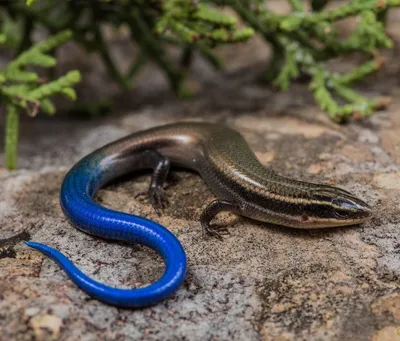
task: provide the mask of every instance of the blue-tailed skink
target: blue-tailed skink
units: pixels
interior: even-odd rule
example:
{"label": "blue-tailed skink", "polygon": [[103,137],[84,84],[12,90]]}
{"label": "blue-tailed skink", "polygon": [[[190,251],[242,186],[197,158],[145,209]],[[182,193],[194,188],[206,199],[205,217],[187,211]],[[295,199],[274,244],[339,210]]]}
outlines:
{"label": "blue-tailed skink", "polygon": [[149,190],[149,200],[157,212],[164,207],[166,200],[163,187],[171,165],[182,166],[198,172],[218,198],[210,203],[201,215],[200,220],[204,233],[220,237],[224,231],[209,224],[220,211],[229,211],[257,220],[291,227],[308,229],[358,224],[371,217],[372,210],[366,203],[345,190],[332,186],[299,181],[283,177],[261,164],[244,139],[239,133],[223,125],[195,122],[170,124],[138,132],[102,147],[79,161],[66,175],[62,185],[60,198],[62,210],[73,225],[86,233],[103,238],[140,243],[153,249],[161,255],[165,263],[165,272],[159,280],[143,288],[121,289],[110,287],[93,280],[81,272],[59,251],[39,243],[27,242],[28,245],[41,251],[59,263],[71,279],[89,295],[108,304],[126,307],[142,307],[158,303],[173,294],[183,282],[186,269],[186,258],[184,250],[177,238],[163,226],[147,219],[103,207],[92,199],[100,188],[116,178],[139,169],[152,169],[153,173]]}

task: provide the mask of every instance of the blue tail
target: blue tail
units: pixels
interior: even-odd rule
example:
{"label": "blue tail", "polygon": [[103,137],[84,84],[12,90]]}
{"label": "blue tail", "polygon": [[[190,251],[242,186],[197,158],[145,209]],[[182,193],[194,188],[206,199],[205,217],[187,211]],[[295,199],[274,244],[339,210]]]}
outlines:
{"label": "blue tail", "polygon": [[65,271],[72,281],[88,294],[100,301],[113,305],[124,307],[142,307],[155,304],[165,299],[174,293],[183,282],[186,270],[186,255],[178,239],[167,229],[153,221],[133,215],[108,209],[97,204],[92,198],[95,192],[103,182],[104,170],[108,168],[106,164],[99,165],[105,159],[95,153],[87,157],[74,166],[66,176],[63,183],[60,196],[61,206],[65,214],[71,223],[79,229],[92,235],[108,239],[135,242],[152,248],[162,256],[165,264],[165,270],[163,275],[160,279],[146,287],[135,289],[121,289],[110,287],[93,280],[79,270],[70,260],[57,250],[43,244],[32,242],[25,242],[28,246],[38,250],[57,262]]}
{"label": "blue tail", "polygon": [[64,255],[56,249],[40,243],[25,241],[26,245],[41,252],[58,263],[72,281],[88,294],[93,297],[105,303],[112,305],[123,307],[132,307],[136,308],[143,307],[155,304],[165,299],[176,291],[181,284],[184,278],[186,265],[186,261],[181,264],[181,271],[172,275],[169,281],[169,285],[162,285],[155,283],[147,287],[136,289],[123,289],[113,288],[100,283],[90,278],[81,271]]}

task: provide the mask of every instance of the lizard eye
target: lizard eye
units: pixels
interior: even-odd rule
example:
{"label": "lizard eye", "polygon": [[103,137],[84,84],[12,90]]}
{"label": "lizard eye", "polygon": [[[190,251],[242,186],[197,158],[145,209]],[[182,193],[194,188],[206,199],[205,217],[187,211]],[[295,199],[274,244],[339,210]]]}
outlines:
{"label": "lizard eye", "polygon": [[352,201],[347,201],[343,199],[334,198],[331,202],[336,207],[333,207],[333,213],[335,217],[343,219],[351,218],[358,210],[358,206],[351,202]]}
{"label": "lizard eye", "polygon": [[335,217],[343,219],[346,219],[351,217],[351,214],[348,213],[350,212],[339,210],[334,209],[333,213]]}

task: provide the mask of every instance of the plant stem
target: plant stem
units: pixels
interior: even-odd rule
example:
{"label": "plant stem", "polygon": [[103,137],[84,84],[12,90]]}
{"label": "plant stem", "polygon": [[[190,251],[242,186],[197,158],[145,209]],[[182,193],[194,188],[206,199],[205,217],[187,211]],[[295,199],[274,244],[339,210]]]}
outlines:
{"label": "plant stem", "polygon": [[17,165],[17,151],[19,128],[19,115],[17,107],[10,103],[7,107],[7,114],[5,132],[5,164],[6,168],[10,169],[16,169]]}
{"label": "plant stem", "polygon": [[97,45],[98,50],[109,73],[116,81],[122,89],[129,89],[129,84],[128,82],[119,71],[116,66],[109,53],[110,49],[107,46],[100,29],[97,25],[93,25],[93,31]]}

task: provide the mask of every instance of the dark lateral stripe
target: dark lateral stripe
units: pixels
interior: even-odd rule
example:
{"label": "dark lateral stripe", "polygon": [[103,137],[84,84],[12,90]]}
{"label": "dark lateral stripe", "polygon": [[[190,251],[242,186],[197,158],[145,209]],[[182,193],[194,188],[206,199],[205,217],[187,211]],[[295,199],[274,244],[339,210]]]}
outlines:
{"label": "dark lateral stripe", "polygon": [[[343,196],[344,192],[340,191],[335,194],[335,187],[329,188],[329,191],[319,185],[315,185],[315,189],[317,192],[323,188],[325,191],[311,199],[303,197],[298,197],[286,196],[282,194],[276,194],[269,192],[267,187],[262,193],[249,189],[244,181],[240,181],[240,177],[233,180],[230,174],[226,174],[219,170],[215,174],[218,182],[221,184],[225,184],[225,187],[229,187],[233,194],[237,194],[241,196],[244,202],[253,203],[274,212],[301,216],[304,215],[318,217],[322,219],[327,218],[342,220],[347,218],[338,216],[334,217],[330,214],[330,209],[339,209],[343,210],[343,208],[332,203],[332,199],[336,196]],[[347,196],[353,198],[352,196],[346,195]]]}

